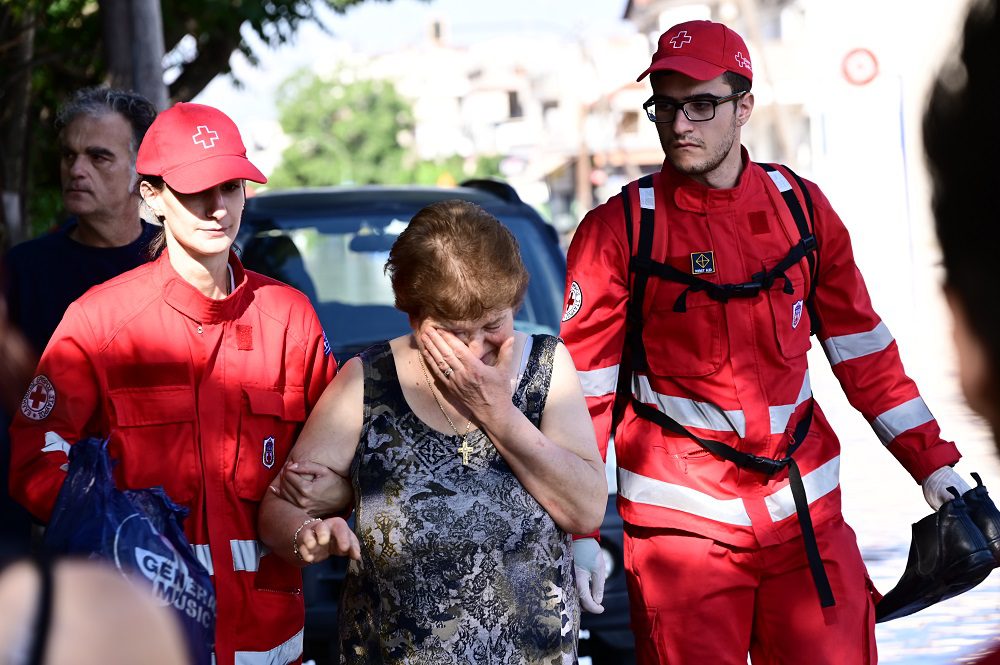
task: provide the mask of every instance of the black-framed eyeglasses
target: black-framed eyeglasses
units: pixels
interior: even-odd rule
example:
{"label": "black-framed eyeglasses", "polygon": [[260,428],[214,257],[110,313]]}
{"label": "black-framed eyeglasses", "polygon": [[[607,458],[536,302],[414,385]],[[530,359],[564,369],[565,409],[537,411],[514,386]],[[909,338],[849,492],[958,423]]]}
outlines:
{"label": "black-framed eyeglasses", "polygon": [[649,120],[655,123],[673,123],[676,113],[679,108],[690,122],[702,122],[712,120],[716,114],[716,109],[720,104],[739,99],[750,91],[745,90],[736,92],[727,96],[690,99],[682,102],[675,102],[653,96],[648,100],[642,106]]}

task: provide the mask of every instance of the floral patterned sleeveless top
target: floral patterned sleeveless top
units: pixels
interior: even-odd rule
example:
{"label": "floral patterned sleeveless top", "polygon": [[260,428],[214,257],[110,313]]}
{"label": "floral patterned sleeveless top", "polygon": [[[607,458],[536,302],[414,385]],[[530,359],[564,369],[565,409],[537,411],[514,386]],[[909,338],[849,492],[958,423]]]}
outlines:
{"label": "floral patterned sleeveless top", "polygon": [[[466,466],[457,450],[463,438],[433,430],[416,417],[404,399],[388,342],[370,348],[361,355],[364,371],[364,428],[350,472],[355,498],[356,532],[361,543],[361,562],[351,561],[340,607],[341,662],[349,664],[464,664],[576,663],[579,609],[572,568],[571,539],[524,488],[487,436],[478,430],[469,433],[468,443],[473,449]],[[514,404],[538,427],[548,392],[557,337],[537,335],[527,342],[531,350],[512,399]]]}

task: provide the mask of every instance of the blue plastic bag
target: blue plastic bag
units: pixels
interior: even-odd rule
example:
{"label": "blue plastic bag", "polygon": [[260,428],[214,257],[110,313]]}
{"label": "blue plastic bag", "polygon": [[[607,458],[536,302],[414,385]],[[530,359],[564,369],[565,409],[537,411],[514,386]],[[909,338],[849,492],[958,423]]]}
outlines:
{"label": "blue plastic bag", "polygon": [[110,561],[129,579],[143,584],[160,604],[172,606],[180,619],[193,663],[209,665],[214,647],[216,600],[211,577],[195,556],[183,532],[182,524],[188,510],[174,503],[160,487],[122,491],[117,488],[112,474],[113,462],[108,454],[105,441],[90,438],[70,446],[68,475],[61,488],[45,536],[44,547],[48,553],[83,555]]}

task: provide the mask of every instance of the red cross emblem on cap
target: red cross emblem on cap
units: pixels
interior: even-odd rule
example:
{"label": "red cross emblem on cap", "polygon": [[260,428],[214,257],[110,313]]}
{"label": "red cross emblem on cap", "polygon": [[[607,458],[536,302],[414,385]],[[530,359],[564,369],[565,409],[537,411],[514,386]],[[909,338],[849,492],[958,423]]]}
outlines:
{"label": "red cross emblem on cap", "polygon": [[682,30],[670,39],[670,42],[673,48],[680,48],[692,41],[692,37],[688,34],[686,30]]}
{"label": "red cross emblem on cap", "polygon": [[200,144],[205,149],[213,148],[215,143],[218,139],[218,133],[204,125],[199,125],[197,128],[197,133],[192,136],[194,143]]}

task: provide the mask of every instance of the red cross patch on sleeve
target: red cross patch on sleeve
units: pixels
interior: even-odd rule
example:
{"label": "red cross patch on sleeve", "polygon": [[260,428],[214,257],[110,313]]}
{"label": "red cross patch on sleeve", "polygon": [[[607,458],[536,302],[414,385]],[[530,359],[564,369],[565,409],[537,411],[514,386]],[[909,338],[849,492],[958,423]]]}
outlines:
{"label": "red cross patch on sleeve", "polygon": [[26,418],[37,421],[44,420],[51,412],[56,402],[56,392],[49,379],[44,375],[38,375],[31,382],[21,402],[21,412]]}

